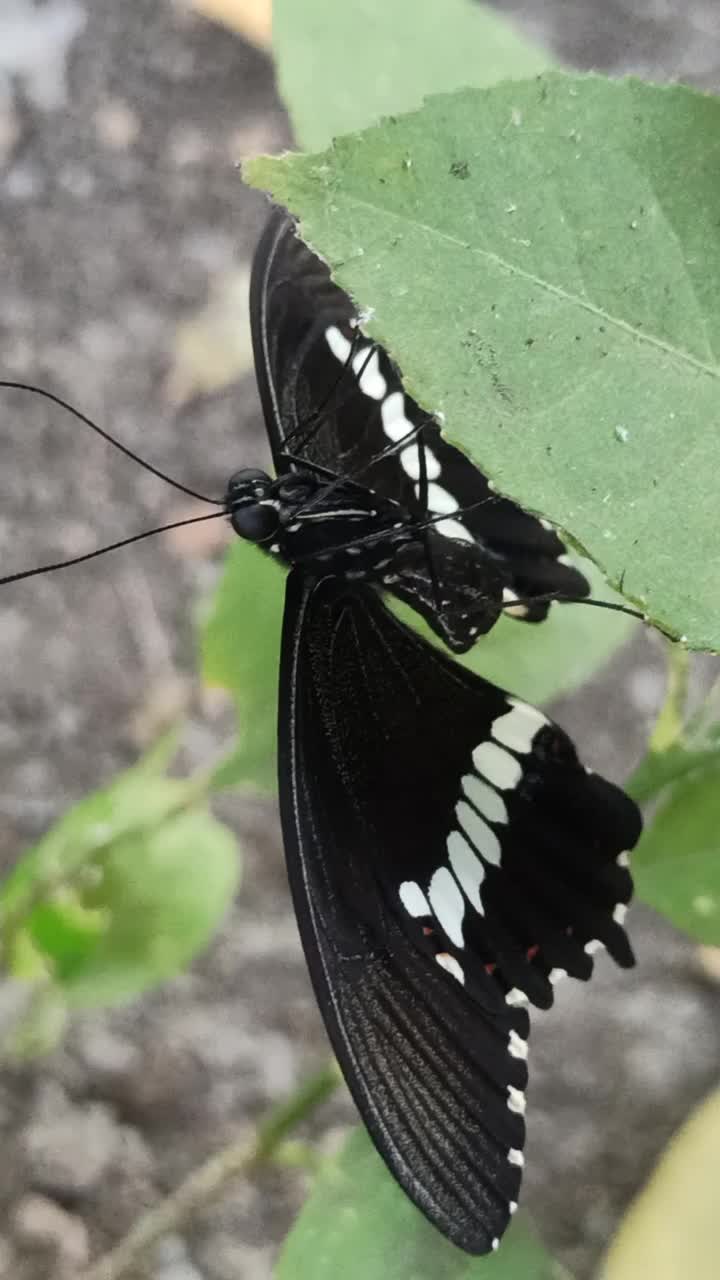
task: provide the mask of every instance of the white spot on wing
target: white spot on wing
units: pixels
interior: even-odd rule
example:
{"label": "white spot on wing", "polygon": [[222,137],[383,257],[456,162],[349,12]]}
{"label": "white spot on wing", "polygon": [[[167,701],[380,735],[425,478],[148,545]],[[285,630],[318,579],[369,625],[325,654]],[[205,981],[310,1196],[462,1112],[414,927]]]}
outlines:
{"label": "white spot on wing", "polygon": [[[459,509],[459,504],[456,498],[441,486],[434,482],[430,482],[427,487],[427,508],[431,513],[450,515]],[[420,498],[421,486],[416,483],[415,488],[416,496]]]}
{"label": "white spot on wing", "polygon": [[465,894],[472,905],[481,914],[485,914],[481,899],[480,888],[485,876],[485,870],[482,864],[463,835],[457,831],[452,831],[448,837],[447,846],[450,864]]}
{"label": "white spot on wing", "polygon": [[555,986],[558,982],[567,977],[567,971],[562,968],[552,968],[548,975],[549,982]]}
{"label": "white spot on wing", "polygon": [[507,1005],[511,1007],[523,1007],[528,1005],[529,1001],[527,996],[524,992],[517,988],[512,988],[506,995],[505,1000]]}
{"label": "white spot on wing", "polygon": [[517,786],[522,776],[522,766],[517,760],[501,747],[495,743],[487,741],[476,747],[472,754],[473,763],[479,774],[483,775],[488,781],[501,790],[510,790]]}
{"label": "white spot on wing", "polygon": [[462,789],[475,807],[491,822],[504,823],[508,822],[507,808],[503,799],[495,790],[473,774],[463,776],[462,783]]}
{"label": "white spot on wing", "polygon": [[441,467],[436,457],[429,448],[413,443],[401,451],[400,456],[401,465],[408,476],[415,481],[419,481],[421,474],[421,468],[420,449],[422,449],[424,456],[426,473],[428,480],[436,480],[441,473]]}
{"label": "white spot on wing", "polygon": [[379,355],[376,349],[369,357],[368,352],[372,349],[367,347],[359,350],[352,362],[355,374],[359,375],[358,384],[361,391],[370,398],[377,400],[383,399],[387,392],[387,383],[379,368]]}
{"label": "white spot on wing", "polygon": [[501,856],[501,845],[496,835],[487,824],[466,801],[460,800],[456,806],[455,812],[456,818],[473,845],[482,856],[485,861],[497,866],[500,862]]}
{"label": "white spot on wing", "polygon": [[528,753],[531,749],[533,740],[539,729],[548,724],[547,718],[537,709],[519,701],[511,700],[511,710],[496,719],[491,728],[492,736],[501,744],[523,754]]}
{"label": "white spot on wing", "polygon": [[627,851],[622,851],[618,856],[616,860],[618,866],[625,868],[628,868],[630,865],[630,860],[629,855]]}
{"label": "white spot on wing", "polygon": [[454,945],[461,948],[464,944],[462,928],[465,906],[463,896],[456,881],[447,867],[441,867],[433,875],[429,885],[428,896],[434,915],[447,936]]}
{"label": "white spot on wing", "polygon": [[511,1200],[508,1204],[508,1208],[510,1216],[513,1216],[516,1212],[518,1207],[518,1203]]}
{"label": "white spot on wing", "polygon": [[400,885],[399,894],[403,907],[414,918],[428,916],[432,914],[427,898],[418,884],[412,881],[405,881]]}
{"label": "white spot on wing", "polygon": [[509,1163],[521,1168],[524,1167],[524,1157],[521,1151],[510,1147],[507,1158]]}
{"label": "white spot on wing", "polygon": [[511,1030],[509,1035],[508,1050],[512,1057],[519,1060],[527,1061],[528,1055],[528,1044],[516,1031]]}
{"label": "white spot on wing", "polygon": [[512,1086],[508,1086],[508,1101],[507,1103],[509,1110],[519,1115],[524,1115],[526,1111],[526,1099],[524,1093],[520,1090]]}
{"label": "white spot on wing", "polygon": [[511,603],[513,599],[518,601],[518,596],[508,588],[503,588],[503,601],[505,605],[503,613],[513,617],[522,619],[527,617],[529,610],[527,605],[520,603],[514,605]]}
{"label": "white spot on wing", "polygon": [[613,920],[617,923],[621,925],[624,923],[627,913],[628,907],[624,904],[618,902],[613,911]]}
{"label": "white spot on wing", "polygon": [[460,964],[455,958],[448,953],[444,952],[440,952],[435,957],[438,964],[459,982],[464,985],[465,980],[464,973]]}
{"label": "white spot on wing", "polygon": [[387,437],[394,442],[398,442],[407,437],[411,437],[415,430],[411,421],[405,416],[404,409],[405,400],[402,391],[394,391],[385,398],[381,407],[381,413],[383,429]]}
{"label": "white spot on wing", "polygon": [[604,945],[599,939],[591,939],[585,944],[584,949],[585,953],[591,956],[603,949]]}
{"label": "white spot on wing", "polygon": [[432,528],[446,537],[468,542],[474,542],[475,540],[473,536],[459,520],[448,518],[433,523]]}
{"label": "white spot on wing", "polygon": [[352,347],[351,343],[336,326],[329,326],[325,332],[325,338],[332,353],[340,362],[344,364],[348,361]]}

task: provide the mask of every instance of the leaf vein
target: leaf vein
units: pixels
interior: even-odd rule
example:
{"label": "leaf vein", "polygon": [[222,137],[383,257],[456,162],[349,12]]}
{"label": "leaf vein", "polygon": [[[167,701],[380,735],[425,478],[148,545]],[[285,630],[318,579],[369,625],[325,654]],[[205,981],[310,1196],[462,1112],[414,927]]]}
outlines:
{"label": "leaf vein", "polygon": [[591,314],[643,344],[651,346],[683,364],[688,365],[698,372],[716,379],[720,378],[720,367],[702,360],[688,352],[656,336],[638,329],[628,322],[586,299],[508,260],[491,250],[472,245],[438,228],[414,218],[405,211],[401,213],[382,207],[357,195],[344,192],[342,198],[351,204],[402,223],[461,250],[467,251],[492,263],[509,274],[525,280],[551,295]]}

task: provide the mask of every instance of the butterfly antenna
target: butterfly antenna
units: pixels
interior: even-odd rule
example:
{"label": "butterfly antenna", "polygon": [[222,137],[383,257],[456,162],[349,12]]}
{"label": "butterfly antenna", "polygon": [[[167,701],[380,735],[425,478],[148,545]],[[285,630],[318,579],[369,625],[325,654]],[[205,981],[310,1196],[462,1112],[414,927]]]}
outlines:
{"label": "butterfly antenna", "polygon": [[[412,428],[397,441],[391,442],[352,471],[338,475],[329,472],[325,469],[319,469],[311,464],[303,464],[302,460],[296,459],[301,465],[309,465],[310,469],[321,470],[329,477],[329,484],[323,489],[297,513],[299,517],[320,505],[338,488],[343,484],[357,482],[360,476],[374,465],[399,452],[415,441],[428,426],[435,422],[433,415],[428,415],[422,422]],[[419,451],[419,464],[421,472],[425,464],[424,451]],[[420,504],[426,511],[427,492],[424,505],[421,500]],[[418,525],[419,530],[425,527]]]}
{"label": "butterfly antenna", "polygon": [[[436,612],[442,617],[442,606],[439,583],[432,551],[432,544],[427,527],[421,533]],[[428,515],[428,498],[429,494],[426,452],[424,448],[417,447],[419,480],[418,481],[417,500],[421,509]]]}
{"label": "butterfly antenna", "polygon": [[0,578],[0,586],[48,573],[88,561],[112,551],[171,530],[223,517],[227,513],[223,510],[199,516],[179,520],[133,535],[78,556],[10,574]]}
{"label": "butterfly antenna", "polygon": [[[224,506],[224,501],[208,497],[172,478],[144,459],[111,435],[87,416],[56,394],[40,387],[15,381],[0,380],[0,387],[33,393],[64,409],[135,463],[176,489],[191,497],[211,505]],[[0,579],[0,584],[5,580]]]}

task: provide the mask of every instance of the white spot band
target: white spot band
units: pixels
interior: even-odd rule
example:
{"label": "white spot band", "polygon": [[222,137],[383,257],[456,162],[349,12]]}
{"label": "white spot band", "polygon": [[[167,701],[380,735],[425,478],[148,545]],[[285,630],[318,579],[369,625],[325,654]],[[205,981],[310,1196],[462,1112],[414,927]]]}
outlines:
{"label": "white spot band", "polygon": [[485,779],[500,790],[509,790],[515,788],[521,779],[522,775],[522,766],[517,760],[501,747],[495,743],[488,741],[481,744],[475,748],[472,754],[473,763],[479,774],[483,775]]}

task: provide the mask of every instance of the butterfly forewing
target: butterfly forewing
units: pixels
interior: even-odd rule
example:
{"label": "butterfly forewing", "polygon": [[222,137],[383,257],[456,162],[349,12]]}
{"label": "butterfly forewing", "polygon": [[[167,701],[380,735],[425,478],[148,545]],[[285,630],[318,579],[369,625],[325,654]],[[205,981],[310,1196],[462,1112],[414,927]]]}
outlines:
{"label": "butterfly forewing", "polygon": [[[506,583],[506,600],[555,594],[577,597],[588,593],[587,580],[572,566],[562,562],[566,548],[552,529],[494,492],[486,479],[466,457],[442,438],[438,426],[404,391],[398,371],[382,349],[359,334],[356,313],[348,297],[331,281],[328,268],[297,238],[293,221],[281,210],[273,212],[255,255],[251,288],[251,316],[257,374],[266,421],[277,470],[287,469],[286,452],[338,474],[356,476],[362,483],[413,511],[423,496],[436,529],[449,538],[477,542],[495,562]],[[520,609],[517,615],[536,622],[547,616],[548,603],[544,601]],[[388,448],[396,448],[390,456],[380,457]],[[487,416],[479,406],[478,420]]]}
{"label": "butterfly forewing", "polygon": [[588,978],[596,945],[605,944],[622,964],[633,962],[617,913],[632,889],[622,854],[639,836],[637,810],[617,789],[586,773],[566,736],[545,717],[453,663],[394,619],[371,590],[327,579],[319,583],[291,573],[286,604],[279,725],[281,806],[288,865],[305,951],[330,1036],[359,1109],[379,1150],[406,1191],[435,1224],[464,1249],[484,1253],[502,1233],[517,1197],[522,1161],[529,1000],[547,1007],[560,970]]}

